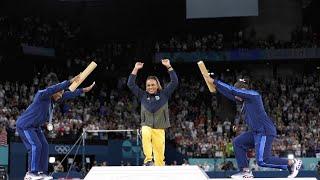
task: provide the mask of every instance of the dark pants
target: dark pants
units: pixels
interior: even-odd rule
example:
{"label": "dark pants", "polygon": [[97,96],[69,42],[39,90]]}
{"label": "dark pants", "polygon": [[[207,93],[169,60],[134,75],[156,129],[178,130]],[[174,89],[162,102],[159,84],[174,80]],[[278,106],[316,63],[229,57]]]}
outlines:
{"label": "dark pants", "polygon": [[263,135],[255,134],[251,132],[245,132],[235,138],[233,141],[234,150],[238,166],[241,171],[244,168],[248,168],[249,166],[247,156],[247,150],[250,149],[255,148],[257,164],[262,167],[276,168],[281,169],[287,170],[288,168],[288,159],[282,159],[277,157],[273,157],[272,154],[272,144],[274,137],[275,136]]}
{"label": "dark pants", "polygon": [[40,172],[48,172],[48,157],[49,159],[48,150],[48,143],[43,132],[40,128],[31,128],[25,129],[17,128],[17,130],[22,141],[27,149],[28,153],[28,171],[31,172],[35,173]]}

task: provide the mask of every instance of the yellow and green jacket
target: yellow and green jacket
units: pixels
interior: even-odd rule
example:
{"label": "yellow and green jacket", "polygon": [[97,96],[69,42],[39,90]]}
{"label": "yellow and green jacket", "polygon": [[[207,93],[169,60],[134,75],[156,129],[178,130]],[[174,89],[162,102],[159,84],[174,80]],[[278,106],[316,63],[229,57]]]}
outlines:
{"label": "yellow and green jacket", "polygon": [[168,105],[168,101],[173,92],[178,85],[178,78],[174,70],[169,71],[171,82],[162,90],[155,94],[151,94],[139,88],[135,82],[136,78],[136,75],[132,74],[129,77],[127,84],[129,88],[139,100],[141,103],[141,126],[148,126],[152,128],[159,129],[164,129],[170,127],[169,114]]}

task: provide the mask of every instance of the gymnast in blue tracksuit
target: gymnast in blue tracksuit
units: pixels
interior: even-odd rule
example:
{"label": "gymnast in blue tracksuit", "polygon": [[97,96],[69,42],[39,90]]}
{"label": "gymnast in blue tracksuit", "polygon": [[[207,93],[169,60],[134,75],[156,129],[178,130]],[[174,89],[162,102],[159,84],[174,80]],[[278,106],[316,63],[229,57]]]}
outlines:
{"label": "gymnast in blue tracksuit", "polygon": [[47,77],[48,81],[46,82],[51,85],[45,89],[37,91],[33,99],[33,101],[25,111],[18,117],[16,125],[19,135],[22,141],[26,147],[28,151],[28,169],[30,174],[37,176],[39,172],[47,173],[48,169],[48,143],[43,132],[41,128],[48,120],[51,122],[53,114],[53,110],[56,103],[69,99],[77,97],[83,93],[91,90],[94,84],[90,86],[85,88],[77,89],[73,92],[69,91],[65,92],[63,91],[68,88],[73,81],[79,81],[80,76],[79,75],[69,80],[58,83],[58,79],[56,75],[51,72]]}
{"label": "gymnast in blue tracksuit", "polygon": [[249,167],[247,156],[247,150],[254,148],[256,152],[256,160],[259,166],[265,167],[282,169],[286,170],[289,169],[290,173],[289,177],[296,177],[301,166],[301,160],[296,159],[292,160],[284,159],[272,156],[272,143],[276,135],[276,129],[273,122],[266,113],[264,107],[261,95],[256,91],[252,90],[248,90],[249,86],[248,79],[239,79],[234,86],[229,85],[221,81],[206,77],[211,82],[216,86],[217,91],[232,101],[239,101],[243,103],[242,112],[240,113],[244,113],[245,121],[249,128],[247,132],[242,133],[233,140],[233,145],[236,159],[239,168],[242,172],[239,173],[232,176],[232,178],[238,178],[253,177]]}

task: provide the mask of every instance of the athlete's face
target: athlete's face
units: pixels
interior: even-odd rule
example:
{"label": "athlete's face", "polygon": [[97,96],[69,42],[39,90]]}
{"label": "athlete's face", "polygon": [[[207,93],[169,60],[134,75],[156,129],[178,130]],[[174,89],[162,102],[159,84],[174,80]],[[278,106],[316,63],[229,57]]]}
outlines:
{"label": "athlete's face", "polygon": [[56,93],[52,95],[53,100],[56,101],[57,101],[62,98],[62,96],[64,92],[64,90],[57,92]]}
{"label": "athlete's face", "polygon": [[146,91],[150,94],[156,94],[158,90],[158,88],[159,88],[156,80],[152,79],[148,79],[146,82]]}

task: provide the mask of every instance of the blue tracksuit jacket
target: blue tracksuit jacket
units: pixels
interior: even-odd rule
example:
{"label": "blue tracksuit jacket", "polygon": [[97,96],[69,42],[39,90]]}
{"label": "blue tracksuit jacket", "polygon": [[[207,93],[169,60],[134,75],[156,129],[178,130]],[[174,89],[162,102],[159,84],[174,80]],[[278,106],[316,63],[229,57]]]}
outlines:
{"label": "blue tracksuit jacket", "polygon": [[218,91],[229,99],[235,101],[235,96],[237,96],[243,99],[244,103],[243,111],[245,116],[245,121],[249,127],[252,132],[256,134],[277,136],[276,135],[276,129],[273,122],[266,113],[264,107],[261,95],[257,92],[252,90],[245,90],[239,89],[222,82],[223,81],[215,80],[214,82]]}
{"label": "blue tracksuit jacket", "polygon": [[[33,101],[25,111],[18,117],[17,122],[16,124],[18,128],[24,129],[33,128],[37,128],[45,124],[45,123],[49,118],[50,112],[53,102],[51,96],[57,92],[64,90],[68,88],[71,82],[66,80],[62,82],[55,85],[49,87],[43,90],[39,90],[35,95]],[[63,96],[62,97],[59,101],[61,101],[73,98],[82,94],[84,89],[80,88],[82,89],[78,89],[73,92],[69,91],[64,92]]]}

